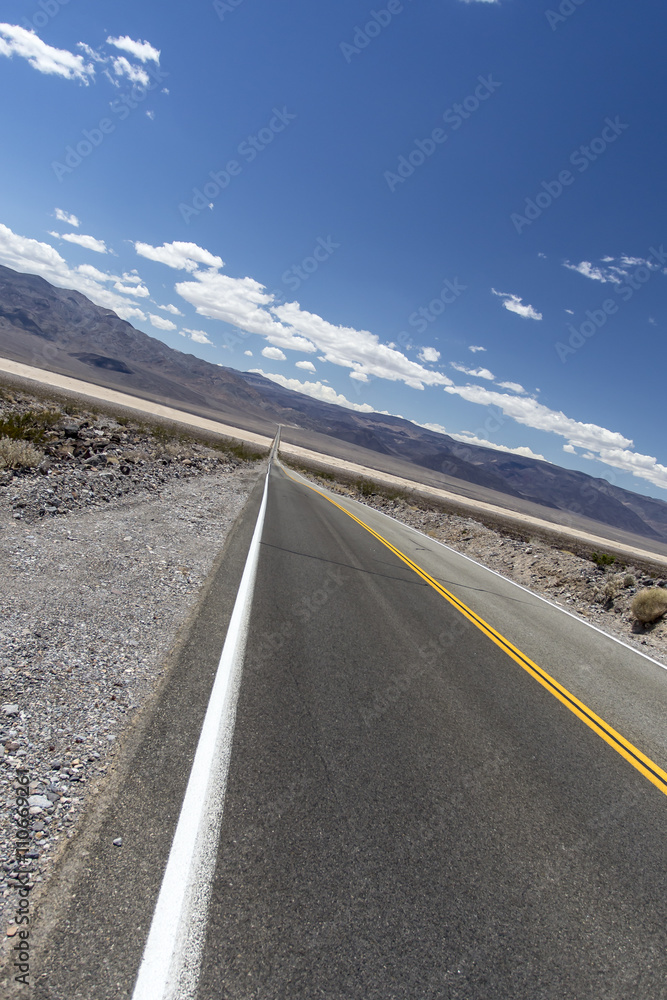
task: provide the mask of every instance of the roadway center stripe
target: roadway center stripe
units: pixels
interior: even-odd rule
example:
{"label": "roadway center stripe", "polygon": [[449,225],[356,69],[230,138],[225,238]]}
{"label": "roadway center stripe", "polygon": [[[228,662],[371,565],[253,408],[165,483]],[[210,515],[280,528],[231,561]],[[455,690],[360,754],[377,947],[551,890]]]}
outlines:
{"label": "roadway center stripe", "polygon": [[[340,504],[315,487],[304,481],[300,483],[319,495],[352,519],[394,554],[498,646],[546,689],[667,796],[667,773],[608,724],[453,594],[381,535]],[[282,467],[287,476],[295,483],[299,482]]]}

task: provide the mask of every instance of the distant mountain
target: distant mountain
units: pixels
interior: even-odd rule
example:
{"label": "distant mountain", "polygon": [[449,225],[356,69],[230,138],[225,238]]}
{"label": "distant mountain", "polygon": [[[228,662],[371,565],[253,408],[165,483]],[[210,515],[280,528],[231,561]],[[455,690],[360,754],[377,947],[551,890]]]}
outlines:
{"label": "distant mountain", "polygon": [[265,377],[212,364],[174,349],[141,332],[109,310],[99,307],[77,291],[58,288],[38,276],[20,273],[0,265],[0,355],[216,418],[238,427],[272,435],[278,422],[287,426],[283,438],[301,444],[307,431],[351,446],[350,451],[365,450],[427,470],[453,480],[506,496],[508,504],[533,503],[557,512],[572,512],[621,530],[667,543],[667,503],[613,486],[606,481],[537,460],[459,442],[445,434],[437,434],[398,417],[361,413],[282,388]]}

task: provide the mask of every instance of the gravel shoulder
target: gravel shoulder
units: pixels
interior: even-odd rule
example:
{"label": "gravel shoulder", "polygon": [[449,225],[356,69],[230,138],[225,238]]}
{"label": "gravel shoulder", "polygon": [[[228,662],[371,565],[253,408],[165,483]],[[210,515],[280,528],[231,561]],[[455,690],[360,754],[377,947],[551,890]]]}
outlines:
{"label": "gravel shoulder", "polygon": [[373,507],[447,545],[532,591],[667,666],[667,621],[661,619],[651,625],[641,625],[630,612],[632,601],[638,591],[658,586],[667,588],[667,581],[645,565],[633,565],[614,560],[605,565],[603,560],[612,558],[606,553],[598,553],[602,565],[557,543],[550,544],[539,536],[531,537],[530,531],[504,530],[446,510],[442,505],[384,490],[367,479],[356,483],[339,479],[333,472],[322,474],[295,464],[294,468],[322,487]]}
{"label": "gravel shoulder", "polygon": [[[46,886],[55,862],[108,772],[134,717],[155,690],[180,629],[189,616],[228,533],[265,465],[236,451],[217,450],[199,442],[78,408],[53,420],[41,441],[34,443],[40,461],[35,467],[0,471],[0,563],[2,567],[0,641],[0,784],[4,807],[0,812],[0,950],[7,950],[17,938],[17,905],[22,879],[38,897]],[[5,393],[0,402],[0,419],[15,421],[23,415],[54,412],[50,404],[20,392]],[[17,856],[16,785],[22,773],[29,783],[29,844],[21,864]]]}

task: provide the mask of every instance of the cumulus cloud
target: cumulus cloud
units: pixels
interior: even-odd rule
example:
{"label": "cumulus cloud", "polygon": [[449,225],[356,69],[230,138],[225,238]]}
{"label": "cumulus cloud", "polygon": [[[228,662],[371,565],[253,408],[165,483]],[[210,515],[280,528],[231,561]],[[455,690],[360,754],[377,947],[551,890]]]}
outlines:
{"label": "cumulus cloud", "polygon": [[205,331],[189,329],[184,327],[184,331],[192,341],[201,344],[205,344],[212,345],[212,341],[208,337]]}
{"label": "cumulus cloud", "polygon": [[176,324],[169,320],[161,316],[153,314],[149,314],[149,320],[154,327],[161,330],[170,331],[176,330],[177,328]]}
{"label": "cumulus cloud", "polygon": [[56,219],[76,228],[80,227],[80,221],[74,214],[70,214],[59,208],[55,208],[54,214]]}
{"label": "cumulus cloud", "polygon": [[314,382],[302,382],[297,379],[289,378],[282,375],[264,372],[260,369],[251,369],[253,373],[259,374],[288,389],[299,392],[325,402],[337,404],[356,411],[365,413],[376,412],[369,404],[356,404],[347,399],[344,395],[338,393],[330,386],[326,385],[320,381]]}
{"label": "cumulus cloud", "polygon": [[484,352],[487,350],[485,347],[477,345],[472,345],[474,346],[469,346],[469,350],[474,353],[480,352]]}
{"label": "cumulus cloud", "polygon": [[172,315],[183,316],[183,314],[175,305],[171,304],[165,305],[159,305],[157,306],[160,310],[171,313]]}
{"label": "cumulus cloud", "polygon": [[620,278],[612,274],[607,274],[600,268],[593,266],[591,262],[583,261],[578,264],[573,264],[565,260],[563,267],[572,270],[587,278],[605,283],[611,281],[611,282],[620,283]]}
{"label": "cumulus cloud", "polygon": [[247,350],[243,352],[245,356],[253,357],[253,353],[251,350]]}
{"label": "cumulus cloud", "polygon": [[159,65],[161,51],[156,48],[146,41],[133,40],[128,36],[123,36],[116,38],[110,36],[106,38],[107,44],[111,45],[120,50],[128,53],[140,61],[144,63],[148,61],[152,61]]}
{"label": "cumulus cloud", "polygon": [[452,379],[410,360],[397,349],[381,344],[378,336],[370,332],[331,324],[315,314],[302,310],[298,302],[277,304],[274,296],[259,282],[249,277],[235,278],[219,273],[224,264],[221,259],[195,244],[174,242],[158,248],[142,243],[135,243],[136,251],[143,256],[189,272],[192,279],[175,284],[175,291],[196,309],[198,314],[228,323],[246,332],[260,335],[273,347],[311,353],[318,351],[324,360],[368,376],[403,382],[415,388],[423,389],[424,385],[449,385]]}
{"label": "cumulus cloud", "polygon": [[[118,290],[107,287],[110,283],[120,282],[118,276],[100,271],[90,265],[71,268],[57,250],[49,244],[16,234],[7,226],[0,224],[0,262],[20,272],[37,274],[59,287],[74,289],[83,293],[98,305],[115,311],[120,317],[129,321],[133,319],[145,321],[145,314],[136,303],[130,303]],[[137,295],[136,288],[131,288],[128,294]]]}
{"label": "cumulus cloud", "polygon": [[542,461],[548,461],[542,454],[534,452],[530,447],[524,446],[510,447],[478,437],[472,433],[464,432],[459,433],[450,433],[451,437],[462,443],[488,448],[505,453],[511,454]]}
{"label": "cumulus cloud", "polygon": [[518,383],[510,381],[504,381],[495,383],[500,387],[507,389],[513,392],[525,395],[526,391],[522,385]]}
{"label": "cumulus cloud", "polygon": [[134,247],[138,254],[151,260],[165,264],[171,268],[191,272],[195,272],[200,265],[215,269],[223,268],[224,264],[221,258],[191,242],[184,242],[176,241],[169,244],[165,243],[160,247],[154,247],[148,244],[140,242],[135,242]]}
{"label": "cumulus cloud", "polygon": [[503,293],[492,289],[493,294],[503,299],[502,303],[504,308],[524,318],[536,320],[542,320],[542,314],[535,310],[533,306],[528,304],[524,304],[520,297],[511,293]]}
{"label": "cumulus cloud", "polygon": [[316,372],[316,367],[311,361],[304,360],[296,362],[296,367],[314,373]]}
{"label": "cumulus cloud", "polygon": [[419,351],[418,356],[421,361],[425,363],[436,363],[440,358],[440,352],[432,347],[424,347]]}
{"label": "cumulus cloud", "polygon": [[480,405],[497,407],[507,416],[524,425],[564,437],[570,446],[585,449],[587,453],[583,457],[592,458],[646,480],[667,490],[667,467],[658,463],[655,457],[643,455],[633,451],[633,441],[618,432],[612,431],[595,424],[581,422],[567,416],[561,411],[555,411],[534,399],[518,396],[511,396],[479,386],[445,387],[445,391]]}
{"label": "cumulus cloud", "polygon": [[349,377],[354,380],[364,383],[369,382],[369,378],[365,373],[358,371],[353,371],[349,373]]}
{"label": "cumulus cloud", "polygon": [[49,235],[80,246],[85,249],[104,254],[109,252],[104,241],[97,239],[92,236],[88,235],[73,233],[67,233],[61,234],[51,231]]}
{"label": "cumulus cloud", "polygon": [[588,261],[583,261],[577,264],[567,261],[563,261],[563,266],[589,279],[605,283],[620,284],[631,275],[630,270],[641,266],[648,268],[652,272],[660,267],[654,260],[622,254],[616,258],[609,255],[601,258],[601,263],[607,265],[606,267],[597,266]]}
{"label": "cumulus cloud", "polygon": [[569,444],[565,444],[564,446],[563,444],[563,451],[570,454],[577,454],[575,447]]}
{"label": "cumulus cloud", "polygon": [[451,367],[460,372],[471,376],[493,381],[495,380],[495,375],[486,368],[479,367],[474,369],[468,368],[461,364],[455,362],[451,362]]}
{"label": "cumulus cloud", "polygon": [[77,55],[67,50],[54,48],[42,41],[36,33],[19,26],[0,22],[0,55],[11,58],[15,55],[25,59],[29,65],[43,74],[60,76],[65,79],[76,80],[87,85],[94,76],[94,66],[90,63],[86,63],[82,55]]}
{"label": "cumulus cloud", "polygon": [[113,58],[112,63],[114,72],[117,77],[125,77],[132,83],[147,87],[150,82],[150,78],[146,70],[141,67],[133,65],[123,56]]}
{"label": "cumulus cloud", "polygon": [[271,360],[284,361],[286,360],[286,356],[283,351],[278,348],[274,347],[266,347],[262,349],[261,354],[265,357]]}

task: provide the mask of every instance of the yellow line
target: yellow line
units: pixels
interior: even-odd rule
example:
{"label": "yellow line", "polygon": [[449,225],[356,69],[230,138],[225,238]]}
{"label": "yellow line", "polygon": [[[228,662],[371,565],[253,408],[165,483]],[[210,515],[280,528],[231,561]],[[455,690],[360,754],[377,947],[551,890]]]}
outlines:
{"label": "yellow line", "polygon": [[[332,498],[306,482],[300,482],[305,486],[322,497],[343,512],[368,532],[393,553],[499,647],[592,730],[630,763],[667,796],[667,773],[608,724],[478,615],[413,561],[382,536]],[[286,474],[293,482],[300,483],[282,467]]]}

